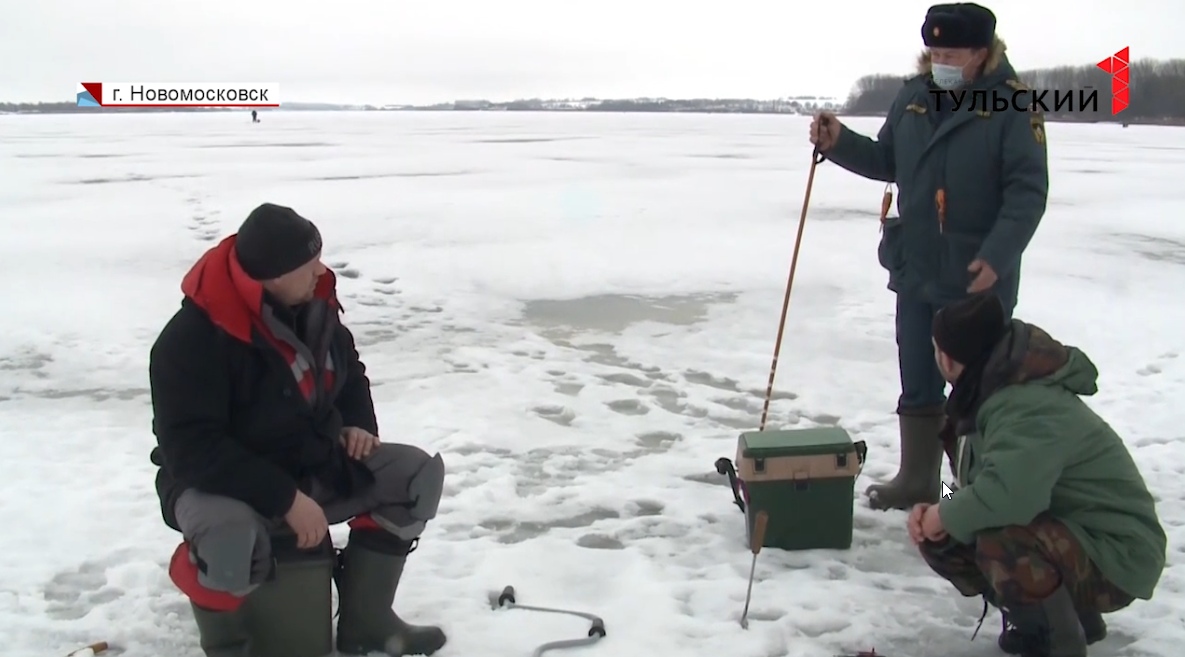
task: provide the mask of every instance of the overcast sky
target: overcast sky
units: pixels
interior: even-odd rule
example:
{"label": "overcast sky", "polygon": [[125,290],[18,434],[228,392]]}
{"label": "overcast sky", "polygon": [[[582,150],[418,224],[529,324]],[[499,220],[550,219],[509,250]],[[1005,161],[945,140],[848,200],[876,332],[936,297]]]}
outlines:
{"label": "overcast sky", "polygon": [[[776,97],[811,94],[845,97],[858,77],[871,72],[907,73],[920,46],[920,26],[930,1],[908,0],[355,0],[5,0],[0,23],[0,101],[73,100],[78,81],[151,82],[251,81],[279,83],[282,101],[418,103],[475,98],[502,100],[526,97]],[[985,4],[994,10],[1014,64],[1019,68],[1093,63],[1128,45],[1134,57],[1185,58],[1185,0],[1132,0],[1121,13],[1096,0],[995,0]]]}

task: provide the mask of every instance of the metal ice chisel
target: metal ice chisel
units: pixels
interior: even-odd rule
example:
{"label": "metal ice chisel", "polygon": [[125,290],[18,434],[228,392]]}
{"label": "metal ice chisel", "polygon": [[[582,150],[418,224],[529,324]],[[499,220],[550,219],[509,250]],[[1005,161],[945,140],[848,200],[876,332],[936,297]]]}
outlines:
{"label": "metal ice chisel", "polygon": [[768,520],[768,515],[764,510],[757,513],[754,523],[754,528],[751,536],[750,547],[753,556],[752,558],[744,609],[740,621],[742,628],[748,629],[748,625],[747,616],[750,604],[756,564],[758,555],[760,553],[763,542]]}

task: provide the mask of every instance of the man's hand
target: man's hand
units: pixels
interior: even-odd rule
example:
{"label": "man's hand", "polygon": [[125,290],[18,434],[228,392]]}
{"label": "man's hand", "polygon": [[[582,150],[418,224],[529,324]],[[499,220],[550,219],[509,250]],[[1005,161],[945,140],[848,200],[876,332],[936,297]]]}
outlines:
{"label": "man's hand", "polygon": [[927,506],[922,515],[921,522],[921,532],[926,540],[934,542],[940,542],[945,539],[948,535],[944,528],[939,512],[939,505],[936,504]]}
{"label": "man's hand", "polygon": [[992,267],[985,261],[981,259],[976,259],[968,266],[968,271],[976,276],[975,277],[968,288],[968,292],[972,294],[979,293],[992,287],[998,281],[998,276]]}
{"label": "man's hand", "polygon": [[828,151],[833,147],[838,140],[841,130],[841,124],[835,115],[830,112],[823,111],[815,114],[810,126],[810,142],[816,146],[821,153]]}
{"label": "man's hand", "polygon": [[304,493],[298,491],[291,507],[285,515],[284,519],[297,536],[297,547],[301,549],[311,549],[322,542],[328,531],[328,524],[323,509],[313,500]]}
{"label": "man's hand", "polygon": [[356,460],[363,460],[369,457],[380,444],[380,439],[363,429],[356,427],[346,427],[342,429],[340,438],[349,456]]}
{"label": "man's hand", "polygon": [[922,522],[923,516],[926,510],[933,505],[926,503],[920,503],[913,506],[909,514],[907,521],[907,530],[911,540],[915,546],[920,545],[925,539]]}

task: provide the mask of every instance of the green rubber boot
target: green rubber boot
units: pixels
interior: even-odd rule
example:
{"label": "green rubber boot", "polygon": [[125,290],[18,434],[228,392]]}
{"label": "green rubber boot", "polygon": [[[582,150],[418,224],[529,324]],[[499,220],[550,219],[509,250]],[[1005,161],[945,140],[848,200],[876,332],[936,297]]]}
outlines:
{"label": "green rubber boot", "polygon": [[939,434],[945,421],[944,415],[940,412],[912,415],[899,415],[900,447],[900,462],[898,474],[889,483],[868,486],[867,493],[870,507],[877,510],[899,509],[907,510],[919,503],[938,503],[941,493],[941,466],[944,453]]}
{"label": "green rubber boot", "polygon": [[[1101,614],[1097,612],[1078,612],[1078,619],[1084,633],[1086,644],[1091,645],[1106,638],[1107,634],[1106,624]],[[1008,620],[1006,612],[1004,618],[1004,627],[997,640],[998,646],[1004,653],[1011,655],[1021,655],[1025,649],[1024,636]]]}
{"label": "green rubber boot", "polygon": [[440,627],[414,625],[404,622],[392,609],[395,595],[402,575],[407,555],[414,549],[412,545],[383,530],[355,530],[351,531],[348,543],[342,551],[337,581],[339,596],[339,616],[337,638],[338,652],[348,655],[365,655],[372,652],[379,652],[394,657],[409,655],[432,655],[446,643],[446,636]]}
{"label": "green rubber boot", "polygon": [[245,616],[241,610],[225,612],[209,610],[190,603],[199,632],[199,643],[206,657],[252,657],[250,650],[250,636],[246,627]]}
{"label": "green rubber boot", "polygon": [[1008,609],[1008,620],[1014,629],[1018,654],[1022,657],[1087,657],[1088,640],[1069,591],[1063,586],[1038,604],[1014,606]]}

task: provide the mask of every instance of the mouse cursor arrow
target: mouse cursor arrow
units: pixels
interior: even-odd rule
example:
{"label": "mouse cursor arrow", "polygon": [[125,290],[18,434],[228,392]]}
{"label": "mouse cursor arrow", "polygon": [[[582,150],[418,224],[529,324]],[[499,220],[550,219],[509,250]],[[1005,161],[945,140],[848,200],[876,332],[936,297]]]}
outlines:
{"label": "mouse cursor arrow", "polygon": [[951,499],[953,492],[951,488],[945,483],[941,483],[941,497],[945,499]]}

